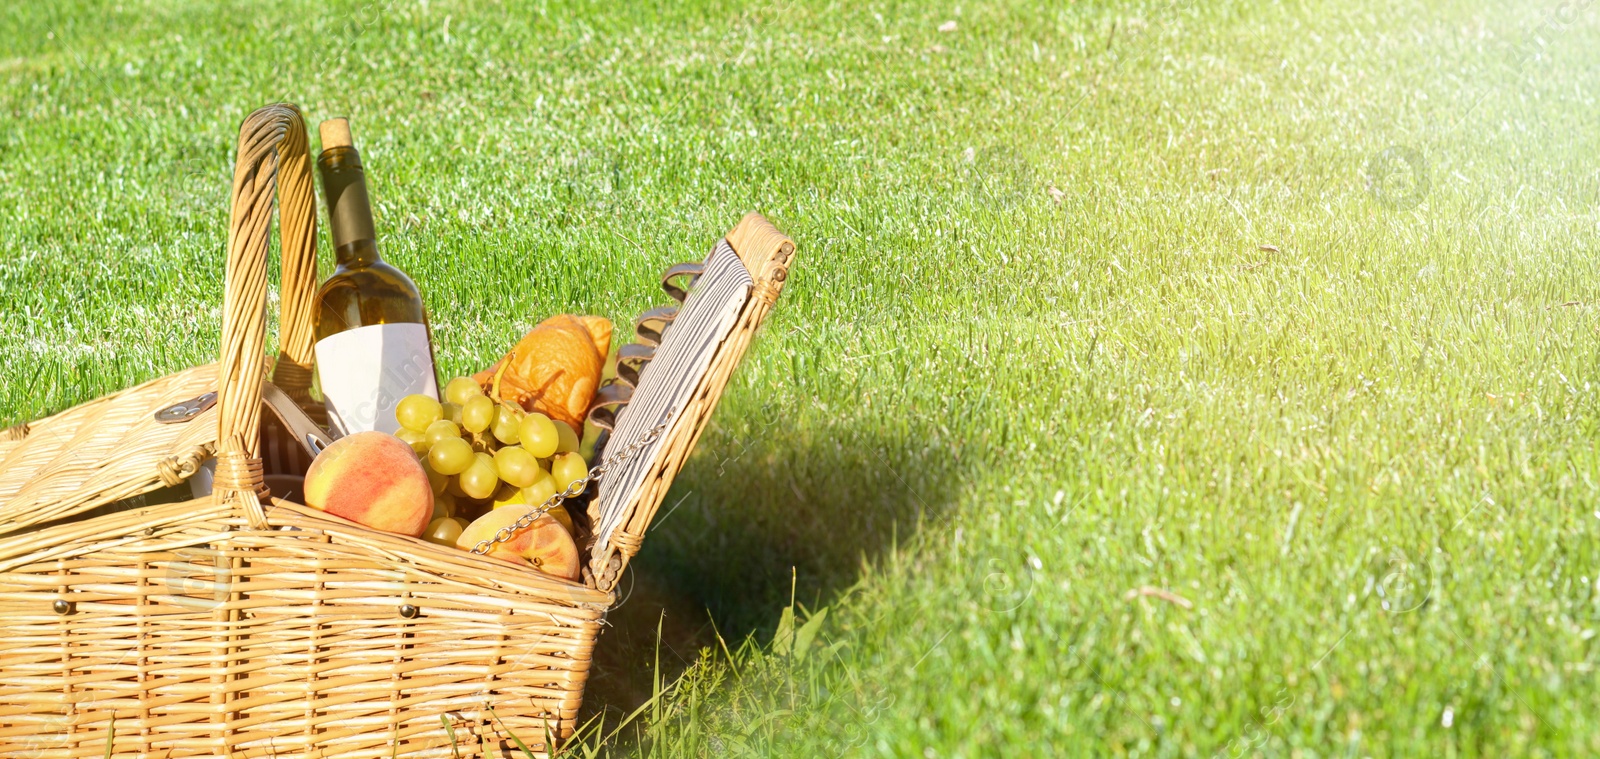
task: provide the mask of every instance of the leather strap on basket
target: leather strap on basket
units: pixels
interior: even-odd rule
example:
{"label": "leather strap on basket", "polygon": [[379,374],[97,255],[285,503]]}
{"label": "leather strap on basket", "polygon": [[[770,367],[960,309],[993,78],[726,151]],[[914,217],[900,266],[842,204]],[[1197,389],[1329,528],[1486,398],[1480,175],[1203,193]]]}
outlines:
{"label": "leather strap on basket", "polygon": [[641,344],[652,347],[659,346],[661,338],[667,327],[676,319],[679,309],[675,306],[664,306],[650,309],[642,313],[635,321],[634,327],[635,339]]}
{"label": "leather strap on basket", "polygon": [[310,364],[310,286],[315,280],[316,221],[307,134],[303,118],[295,106],[276,103],[248,115],[241,127],[232,189],[219,374],[217,471],[212,497],[239,506],[251,526],[259,530],[268,527],[259,497],[266,492],[260,459],[259,440],[266,331],[267,259],[275,194],[279,205],[284,309],[283,360],[299,365]]}
{"label": "leather strap on basket", "polygon": [[654,358],[655,347],[639,343],[629,343],[618,348],[616,379],[630,386],[636,386],[639,380],[639,376],[645,364]]}
{"label": "leather strap on basket", "polygon": [[[703,262],[696,261],[676,264],[665,271],[661,279],[661,284],[665,292],[672,298],[681,304],[686,300],[689,286],[692,286],[693,280],[701,274],[704,268]],[[681,277],[688,277],[688,282],[683,286],[674,281]]]}
{"label": "leather strap on basket", "polygon": [[634,389],[632,384],[617,381],[602,387],[595,395],[586,420],[605,430],[614,430],[617,414],[631,399]]}

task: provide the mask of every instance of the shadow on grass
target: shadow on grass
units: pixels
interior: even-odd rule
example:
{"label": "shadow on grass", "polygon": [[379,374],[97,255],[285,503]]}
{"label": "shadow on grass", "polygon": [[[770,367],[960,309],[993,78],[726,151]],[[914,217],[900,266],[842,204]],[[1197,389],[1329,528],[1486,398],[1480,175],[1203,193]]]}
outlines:
{"label": "shadow on grass", "polygon": [[[907,428],[892,433],[839,424],[797,428],[756,423],[756,435],[719,426],[708,430],[662,505],[639,556],[631,564],[599,642],[580,723],[604,712],[609,727],[652,697],[655,677],[668,685],[698,659],[701,648],[716,647],[719,632],[731,650],[750,634],[765,642],[791,598],[813,610],[856,582],[863,560],[871,561],[915,530],[919,518],[941,516],[951,504],[960,456],[930,448]],[[656,668],[659,623],[659,672]]]}

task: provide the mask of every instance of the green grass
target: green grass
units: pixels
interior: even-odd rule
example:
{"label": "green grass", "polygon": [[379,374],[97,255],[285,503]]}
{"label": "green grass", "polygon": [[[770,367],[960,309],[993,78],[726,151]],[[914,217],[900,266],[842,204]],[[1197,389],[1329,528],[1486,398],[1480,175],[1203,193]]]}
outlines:
{"label": "green grass", "polygon": [[[747,209],[765,211],[801,246],[791,282],[634,563],[632,591],[603,636],[587,709],[611,728],[642,703],[645,711],[600,749],[654,756],[752,754],[796,756],[1595,755],[1600,588],[1596,427],[1600,114],[1600,11],[1578,2],[1186,2],[665,4],[620,11],[601,3],[253,2],[225,11],[173,0],[6,5],[0,26],[0,423],[35,417],[216,356],[230,150],[242,116],[273,99],[301,103],[311,119],[350,114],[366,152],[385,253],[424,287],[445,372],[482,368],[543,315],[580,310],[624,321],[664,300],[653,279],[665,265],[697,257]],[[809,646],[771,642],[826,605]],[[794,592],[799,621],[779,625]]]}

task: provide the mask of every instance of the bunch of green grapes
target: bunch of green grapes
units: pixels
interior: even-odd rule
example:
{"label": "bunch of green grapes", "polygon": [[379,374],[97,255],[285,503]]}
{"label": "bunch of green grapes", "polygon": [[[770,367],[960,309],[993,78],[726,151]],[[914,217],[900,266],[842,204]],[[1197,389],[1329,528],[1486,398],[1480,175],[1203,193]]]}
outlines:
{"label": "bunch of green grapes", "polygon": [[455,377],[444,387],[444,404],[423,393],[407,396],[397,405],[398,437],[412,446],[424,464],[435,494],[435,512],[423,538],[451,546],[469,522],[491,509],[521,504],[538,506],[587,476],[588,463],[579,451],[581,439],[570,426],[538,412],[526,413],[514,403],[493,401],[470,377]]}

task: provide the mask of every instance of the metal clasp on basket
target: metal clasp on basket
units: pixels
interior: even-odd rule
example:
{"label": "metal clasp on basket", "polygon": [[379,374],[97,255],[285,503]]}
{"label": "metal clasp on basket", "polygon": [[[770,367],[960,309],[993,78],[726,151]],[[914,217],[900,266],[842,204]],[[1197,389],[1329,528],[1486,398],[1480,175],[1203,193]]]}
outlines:
{"label": "metal clasp on basket", "polygon": [[217,392],[210,392],[200,396],[179,402],[157,411],[154,416],[155,420],[160,423],[169,424],[187,422],[216,405],[218,396]]}

